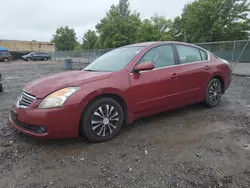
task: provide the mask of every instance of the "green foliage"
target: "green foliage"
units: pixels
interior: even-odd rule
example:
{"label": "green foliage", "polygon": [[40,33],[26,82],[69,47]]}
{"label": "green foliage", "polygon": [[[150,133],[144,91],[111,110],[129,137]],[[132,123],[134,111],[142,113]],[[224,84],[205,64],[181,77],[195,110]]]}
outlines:
{"label": "green foliage", "polygon": [[175,18],[172,24],[170,31],[171,35],[173,38],[173,40],[180,41],[185,41],[185,32],[182,26],[182,21],[181,16],[180,18],[179,16]]}
{"label": "green foliage", "polygon": [[158,14],[154,14],[153,18],[152,16],[151,19],[151,20],[154,26],[160,34],[161,33],[168,31],[171,27],[172,25],[172,21],[171,19],[167,19],[163,16],[159,16]]}
{"label": "green foliage", "polygon": [[250,10],[250,4],[245,0],[197,0],[192,3],[186,5],[183,11],[181,22],[181,30],[186,32],[188,42],[202,42],[230,40],[248,39],[248,35],[246,30],[249,30],[249,20],[247,16]]}
{"label": "green foliage", "polygon": [[78,43],[75,47],[74,50],[75,51],[84,49],[83,48],[83,46],[82,45]]}
{"label": "green foliage", "polygon": [[149,21],[149,19],[145,19],[138,30],[136,37],[137,38],[137,42],[156,41],[161,41],[172,40],[172,36],[170,32],[170,30],[172,26],[172,22],[170,19],[166,19],[166,18],[162,16],[158,16],[156,13]]}
{"label": "green foliage", "polygon": [[243,40],[249,38],[250,22],[248,15],[250,11],[250,3],[246,0],[196,0],[191,3],[185,5],[182,15],[177,17],[173,20],[154,14],[150,19],[141,20],[139,13],[131,11],[130,7],[129,0],[119,0],[118,5],[112,5],[110,9],[96,26],[96,31],[88,30],[83,37],[83,43],[81,46],[76,40],[76,35],[74,29],[65,28],[61,27],[57,29],[56,33],[53,37],[53,42],[55,42],[57,50],[73,50],[101,48],[114,48],[138,42],[155,41],[166,41],[171,40],[191,42],[191,43],[206,42],[233,40]]}
{"label": "green foliage", "polygon": [[112,5],[109,11],[106,15],[96,26],[97,32],[98,32],[100,36],[99,43],[100,47],[105,48],[112,48],[119,47],[124,45],[133,43],[136,39],[136,34],[139,27],[141,23],[141,21],[138,13],[135,12],[131,13],[130,6],[128,0],[120,0],[118,5]]}
{"label": "green foliage", "polygon": [[139,29],[138,30],[136,37],[136,41],[138,42],[153,41],[158,40],[159,37],[158,36],[159,32],[158,34],[156,27],[152,24],[151,20],[150,20],[147,19],[143,21]]}
{"label": "green foliage", "polygon": [[74,30],[75,29],[71,29],[67,26],[65,27],[61,27],[56,30],[56,34],[53,35],[52,43],[53,42],[54,42],[57,50],[73,50],[78,43],[77,41],[76,34]]}
{"label": "green foliage", "polygon": [[86,49],[91,49],[98,48],[98,37],[95,31],[89,30],[84,34],[83,41],[83,48]]}

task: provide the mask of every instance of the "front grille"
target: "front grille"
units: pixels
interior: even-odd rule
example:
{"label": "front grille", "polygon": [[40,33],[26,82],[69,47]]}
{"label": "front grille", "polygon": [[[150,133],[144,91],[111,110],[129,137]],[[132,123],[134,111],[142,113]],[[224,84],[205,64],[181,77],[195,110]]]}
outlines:
{"label": "front grille", "polygon": [[17,101],[17,107],[24,108],[28,108],[36,98],[36,97],[32,95],[25,92],[22,92],[20,96]]}

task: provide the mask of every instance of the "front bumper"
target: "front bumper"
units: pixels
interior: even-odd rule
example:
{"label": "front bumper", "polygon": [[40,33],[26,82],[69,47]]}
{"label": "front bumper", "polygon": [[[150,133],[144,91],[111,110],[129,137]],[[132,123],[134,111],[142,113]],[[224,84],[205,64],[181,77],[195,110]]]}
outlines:
{"label": "front bumper", "polygon": [[[15,129],[24,134],[29,135],[36,138],[47,139],[71,138],[78,137],[79,133],[79,127],[82,111],[86,104],[79,104],[75,105],[68,105],[60,108],[48,109],[25,109],[17,108],[14,104],[11,110],[11,113],[9,117],[9,122]],[[40,128],[43,127],[43,129]]]}

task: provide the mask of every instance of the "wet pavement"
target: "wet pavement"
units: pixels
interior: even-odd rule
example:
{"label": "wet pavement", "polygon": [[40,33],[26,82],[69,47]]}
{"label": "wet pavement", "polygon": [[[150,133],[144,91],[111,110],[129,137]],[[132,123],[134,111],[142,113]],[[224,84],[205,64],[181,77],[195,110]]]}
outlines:
{"label": "wet pavement", "polygon": [[34,188],[47,187],[71,188],[90,187],[122,187],[126,188],[145,187],[172,187],[227,188],[250,187],[250,78],[234,76],[230,88],[223,97],[220,106],[209,110],[201,104],[197,104],[137,120],[133,124],[124,126],[120,134],[114,139],[105,143],[93,144],[88,143],[81,139],[72,139],[52,141],[40,141],[21,134],[12,129],[7,123],[10,107],[20,93],[23,84],[47,74],[63,71],[61,64],[51,63],[25,64],[6,64],[0,65],[0,70],[4,80],[4,93],[0,93],[0,188],[17,187],[23,188],[30,187]]}

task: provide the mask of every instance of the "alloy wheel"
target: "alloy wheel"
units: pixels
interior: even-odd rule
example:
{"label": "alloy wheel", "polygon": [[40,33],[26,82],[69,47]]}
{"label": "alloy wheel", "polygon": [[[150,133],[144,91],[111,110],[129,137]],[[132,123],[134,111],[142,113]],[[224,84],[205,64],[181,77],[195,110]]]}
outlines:
{"label": "alloy wheel", "polygon": [[104,105],[97,108],[94,113],[91,120],[91,127],[96,136],[101,137],[106,137],[112,134],[117,128],[119,124],[119,115],[118,111],[114,106],[107,104],[108,105]]}
{"label": "alloy wheel", "polygon": [[220,101],[221,96],[222,94],[222,90],[220,82],[218,80],[214,80],[211,84],[208,91],[208,99],[210,104],[213,105],[217,105]]}

